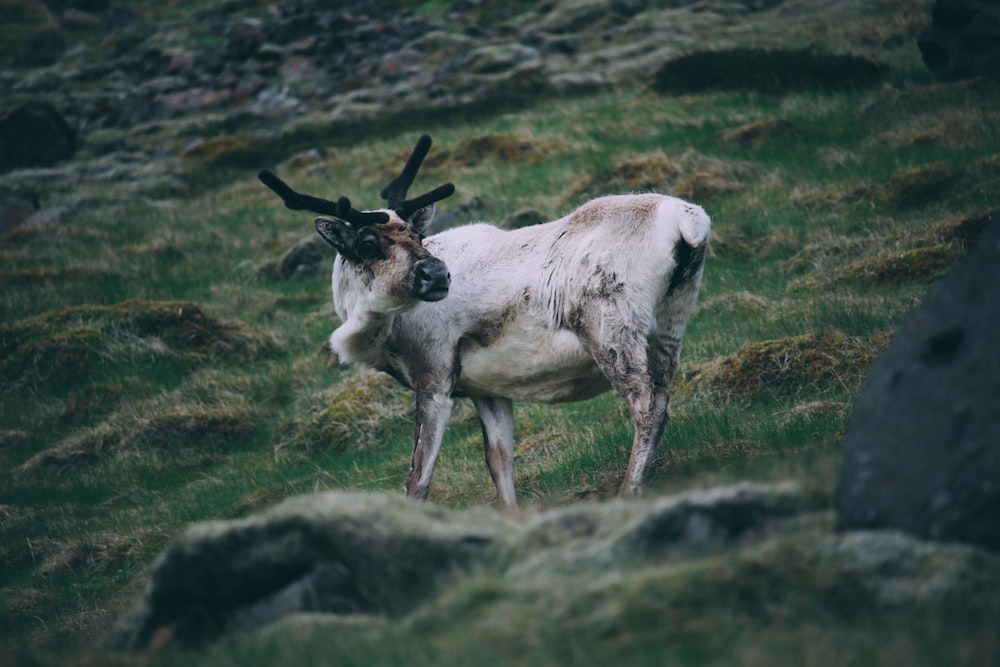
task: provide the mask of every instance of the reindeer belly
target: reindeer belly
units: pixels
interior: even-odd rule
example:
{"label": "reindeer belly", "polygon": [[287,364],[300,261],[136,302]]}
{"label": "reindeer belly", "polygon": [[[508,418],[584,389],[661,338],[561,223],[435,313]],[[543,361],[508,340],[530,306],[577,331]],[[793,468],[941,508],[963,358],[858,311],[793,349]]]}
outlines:
{"label": "reindeer belly", "polygon": [[462,345],[461,372],[456,388],[456,394],[498,396],[520,401],[551,403],[589,399],[610,389],[610,385],[575,335],[568,331],[544,332],[530,330],[510,331],[497,340],[485,345],[469,339]]}

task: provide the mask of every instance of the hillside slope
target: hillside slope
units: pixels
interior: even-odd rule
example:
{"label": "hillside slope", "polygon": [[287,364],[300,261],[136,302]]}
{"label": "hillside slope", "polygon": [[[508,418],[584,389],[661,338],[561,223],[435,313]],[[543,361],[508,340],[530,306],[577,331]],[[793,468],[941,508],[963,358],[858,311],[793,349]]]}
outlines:
{"label": "hillside slope", "polygon": [[[602,617],[527,636],[551,644],[543,655],[668,657],[700,664],[731,661],[831,664],[858,654],[832,650],[856,637],[877,664],[922,637],[939,639],[970,665],[996,658],[996,638],[977,609],[965,629],[938,623],[940,607],[922,608],[916,615],[822,613],[793,587],[830,592],[836,587],[802,575],[769,577],[786,554],[826,535],[844,424],[865,372],[905,316],[973,245],[1000,202],[1000,85],[990,80],[939,81],[923,66],[914,41],[930,17],[930,1],[888,2],[778,0],[735,2],[552,0],[543,3],[175,1],[7,3],[0,38],[2,112],[30,103],[62,120],[73,136],[71,157],[0,170],[0,610],[1,662],[114,662],[94,649],[116,619],[140,597],[150,566],[172,537],[196,521],[242,518],[292,496],[320,491],[372,491],[401,496],[412,444],[412,397],[385,376],[330,365],[321,348],[336,322],[329,296],[330,250],[312,239],[311,216],[286,210],[253,176],[260,167],[272,168],[297,188],[371,209],[422,131],[436,141],[419,183],[455,181],[459,193],[439,207],[439,228],[484,218],[508,227],[558,217],[591,197],[613,192],[658,191],[689,198],[710,212],[714,230],[699,307],[689,327],[668,430],[650,479],[650,498],[748,480],[764,485],[793,479],[812,503],[808,527],[783,526],[781,540],[744,551],[738,542],[694,566],[691,582],[720,581],[720,597],[786,605],[781,619],[819,618],[765,634],[753,612],[719,620],[706,611],[713,600],[684,587],[684,571],[655,582],[687,607],[667,610],[644,597],[620,614],[666,615],[680,630],[662,635],[648,620],[631,634],[615,620],[605,638],[592,635],[616,611],[609,591],[640,590],[649,579],[593,583]],[[609,395],[577,405],[516,407],[517,491],[530,513],[613,497],[627,462],[632,430],[619,398]],[[383,638],[411,641],[425,663],[458,638],[455,663],[492,649],[485,625],[545,606],[538,592],[477,581],[394,625],[377,617],[344,646],[343,662],[390,662],[406,653]],[[459,402],[452,417],[431,493],[432,503],[456,510],[493,503],[493,490],[482,459],[480,428],[470,405]],[[325,661],[323,629],[305,631],[303,661]],[[211,661],[242,663],[257,648],[222,646]],[[932,664],[940,654],[908,650],[904,662]],[[715,650],[715,627],[734,643],[731,653]],[[554,618],[576,618],[588,608],[577,600]],[[281,652],[296,642],[294,631],[266,646]],[[770,598],[763,589],[777,579],[792,587]],[[427,641],[421,624],[452,629]]]}

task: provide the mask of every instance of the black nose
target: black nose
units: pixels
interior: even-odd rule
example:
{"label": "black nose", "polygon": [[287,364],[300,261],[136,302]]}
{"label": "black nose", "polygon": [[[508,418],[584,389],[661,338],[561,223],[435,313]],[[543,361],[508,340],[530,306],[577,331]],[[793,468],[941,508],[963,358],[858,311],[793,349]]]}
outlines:
{"label": "black nose", "polygon": [[425,301],[437,301],[447,297],[450,283],[450,274],[444,262],[436,258],[428,256],[417,261],[414,267],[413,290],[414,295]]}

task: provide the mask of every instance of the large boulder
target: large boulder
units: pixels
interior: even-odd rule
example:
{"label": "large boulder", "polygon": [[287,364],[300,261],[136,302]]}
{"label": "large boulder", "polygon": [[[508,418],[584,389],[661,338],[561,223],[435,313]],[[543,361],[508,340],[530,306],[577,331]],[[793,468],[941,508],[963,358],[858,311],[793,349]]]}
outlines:
{"label": "large boulder", "polygon": [[1000,297],[1000,214],[996,214],[974,251],[952,271],[900,328],[891,346],[875,361],[853,411],[844,445],[844,457],[836,495],[838,525],[843,529],[895,528],[933,540],[968,542],[1000,551]]}
{"label": "large boulder", "polygon": [[918,37],[918,46],[925,64],[932,70],[949,79],[960,79],[975,76],[985,76],[1000,77],[1000,3],[975,0],[937,0],[932,9],[932,24]]}
{"label": "large boulder", "polygon": [[18,106],[0,115],[0,173],[19,168],[39,166],[49,166],[69,158],[74,154],[76,146],[76,133],[61,114],[50,104],[43,102],[30,102]]}

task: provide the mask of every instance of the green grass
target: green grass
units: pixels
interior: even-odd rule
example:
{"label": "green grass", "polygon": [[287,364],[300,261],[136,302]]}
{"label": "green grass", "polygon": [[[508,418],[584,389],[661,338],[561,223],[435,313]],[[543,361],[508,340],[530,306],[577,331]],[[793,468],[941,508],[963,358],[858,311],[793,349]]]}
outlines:
{"label": "green grass", "polygon": [[[129,300],[194,303],[209,317],[260,342],[257,351],[187,350],[157,332],[142,336],[114,324],[81,323],[90,339],[65,340],[66,324],[38,334],[51,354],[18,360],[2,348],[3,393],[0,399],[0,639],[14,647],[60,646],[69,652],[89,645],[137,595],[147,567],[171,535],[193,521],[241,516],[293,495],[332,488],[402,492],[412,442],[406,409],[357,417],[347,401],[343,420],[370,419],[371,432],[346,429],[325,445],[310,420],[329,406],[356,371],[328,368],[318,351],[335,324],[327,278],[289,282],[261,279],[255,270],[311,231],[309,216],[289,212],[255,180],[251,168],[223,166],[214,189],[166,202],[99,203],[52,230],[15,233],[0,241],[0,326],[5,333],[42,316],[59,323],[67,308],[116,305]],[[577,188],[621,188],[617,164],[644,155],[660,166],[678,164],[682,175],[661,189],[676,192],[694,170],[733,185],[699,200],[713,217],[715,232],[699,308],[689,328],[672,420],[650,478],[650,494],[667,493],[741,479],[799,479],[829,498],[838,472],[838,444],[864,369],[803,383],[778,374],[772,383],[737,395],[710,378],[709,370],[763,342],[778,348],[807,333],[841,336],[874,353],[965,247],[954,240],[934,241],[936,227],[999,206],[1000,86],[935,85],[901,47],[885,55],[896,92],[874,89],[768,94],[731,90],[661,97],[640,84],[579,99],[548,101],[467,121],[424,119],[438,150],[456,152],[467,140],[494,135],[515,137],[545,148],[540,162],[510,163],[489,154],[425,168],[420,184],[454,179],[460,192],[440,210],[479,196],[486,202],[475,216],[498,221],[528,206],[555,218],[587,198]],[[614,496],[627,460],[632,429],[617,397],[608,395],[587,403],[554,407],[517,405],[518,490],[524,506],[540,508]],[[364,139],[310,136],[317,145],[335,147],[319,165],[300,167],[281,162],[289,149],[270,145],[254,159],[279,170],[296,188],[371,206],[415,134],[408,129]],[[680,636],[666,657],[702,664],[761,663],[774,651],[803,664],[832,664],[865,653],[842,645],[856,638],[832,623],[802,622],[794,633],[767,628],[760,634],[737,623],[723,635],[730,645],[695,634]],[[458,508],[493,502],[477,424],[468,402],[458,402],[430,492],[432,501]],[[418,637],[404,630],[376,627],[354,635],[342,628],[344,664],[390,663],[403,656],[428,663],[447,642],[452,663],[480,653],[482,635]],[[546,651],[587,659],[593,651],[643,664],[664,661],[663,646],[653,633],[628,642],[613,635],[592,645],[551,645]],[[209,656],[214,664],[242,664],[245,656],[300,654],[303,663],[323,662],[327,644],[315,637],[296,648],[267,637],[250,645],[218,647]],[[914,636],[955,635],[924,618],[912,633],[889,629],[865,629],[856,641],[877,655],[890,656]],[[736,128],[771,118],[790,122],[794,130],[748,148],[726,138]],[[945,263],[910,264],[887,274],[887,250],[942,249]],[[88,454],[38,469],[21,467],[39,453],[81,448]],[[958,638],[972,657],[983,647],[980,628]],[[400,400],[375,386],[363,401]],[[532,656],[500,654],[496,661],[537,662]],[[734,386],[748,381],[733,370],[722,379]],[[926,183],[928,164],[942,176]],[[831,647],[831,657],[820,656],[814,645]],[[483,9],[499,21],[503,13],[490,5]],[[407,644],[396,649],[383,632]]]}

